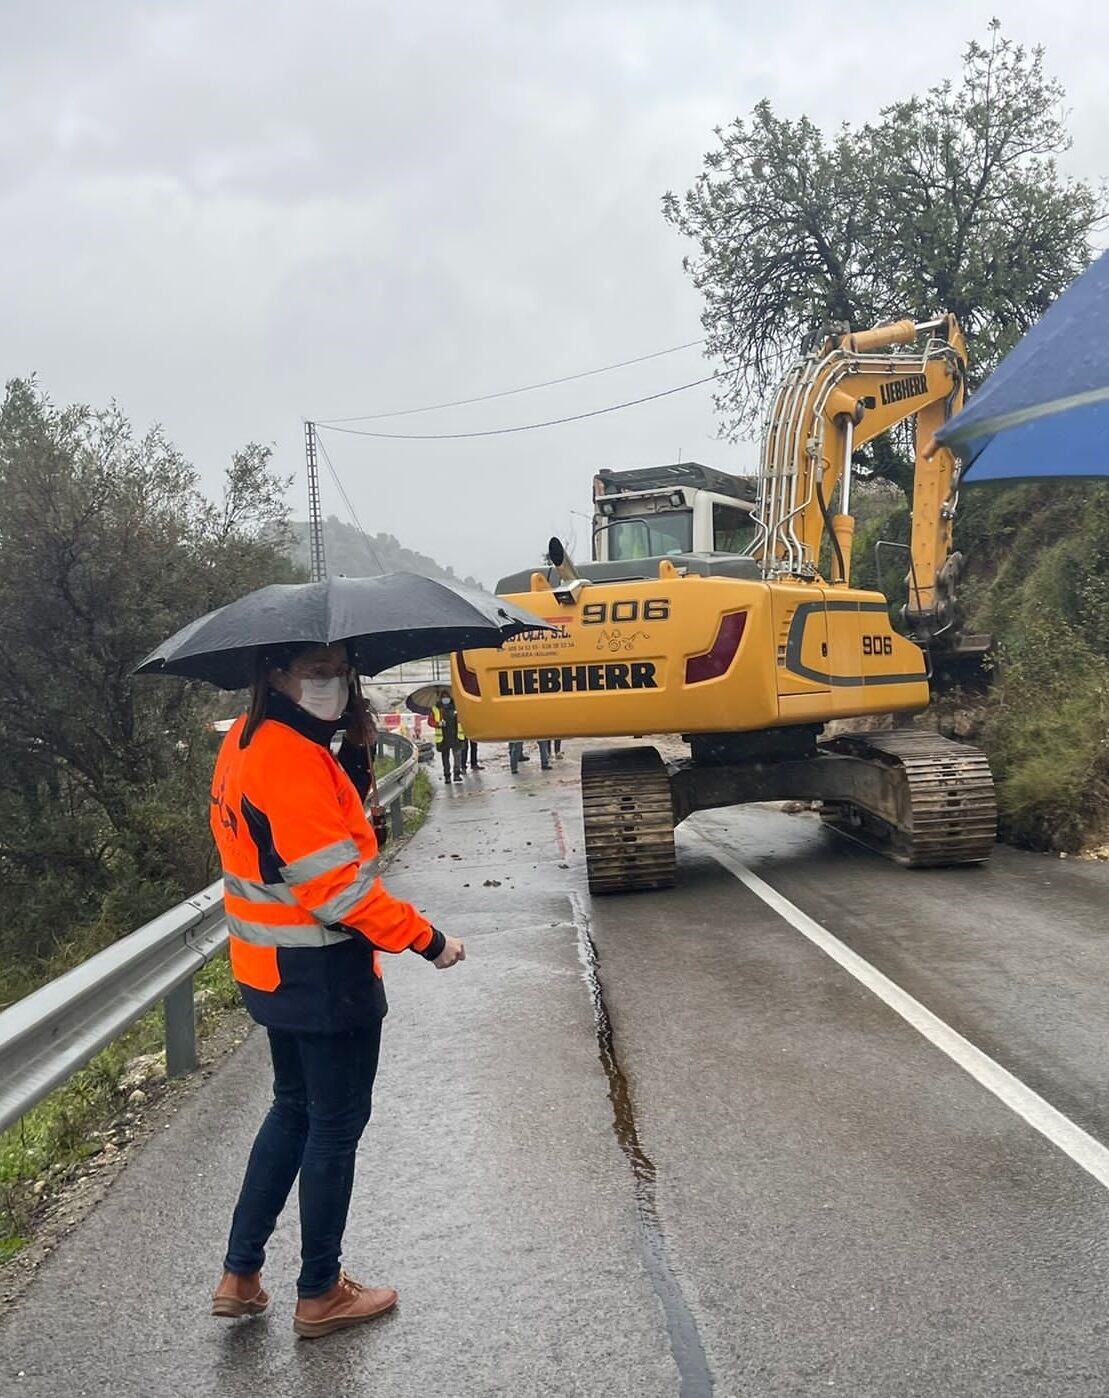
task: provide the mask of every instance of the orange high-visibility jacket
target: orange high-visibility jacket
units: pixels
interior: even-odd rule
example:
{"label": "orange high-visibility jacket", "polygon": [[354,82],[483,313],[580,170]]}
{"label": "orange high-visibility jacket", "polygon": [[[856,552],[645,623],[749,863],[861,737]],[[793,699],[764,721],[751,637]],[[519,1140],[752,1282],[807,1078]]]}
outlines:
{"label": "orange high-visibility jacket", "polygon": [[247,718],[241,717],[225,737],[215,767],[210,821],[222,862],[232,970],[251,1015],[265,1026],[303,1032],[335,1032],[358,1027],[386,1011],[378,952],[418,951],[431,959],[440,952],[445,940],[413,906],[388,894],[378,876],[376,839],[353,785],[332,754],[326,740],[336,725],[324,725],[282,696],[271,696],[270,715],[260,724],[245,750],[239,741]]}

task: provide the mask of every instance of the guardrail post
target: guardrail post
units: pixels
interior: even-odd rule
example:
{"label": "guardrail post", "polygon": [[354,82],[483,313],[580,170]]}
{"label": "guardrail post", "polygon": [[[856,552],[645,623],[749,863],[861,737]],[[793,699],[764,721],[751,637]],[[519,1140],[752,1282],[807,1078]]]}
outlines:
{"label": "guardrail post", "polygon": [[403,795],[400,795],[389,807],[391,833],[396,838],[400,838],[403,834],[404,825],[403,806]]}
{"label": "guardrail post", "polygon": [[164,1000],[166,1052],[166,1070],[169,1077],[184,1075],[197,1067],[194,992],[194,978],[190,976],[167,995]]}

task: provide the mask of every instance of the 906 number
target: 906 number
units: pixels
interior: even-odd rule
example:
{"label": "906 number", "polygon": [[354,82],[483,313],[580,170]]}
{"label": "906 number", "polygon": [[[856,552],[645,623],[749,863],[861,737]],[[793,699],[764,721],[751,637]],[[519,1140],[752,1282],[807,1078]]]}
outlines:
{"label": "906 number", "polygon": [[888,636],[867,634],[863,636],[862,641],[863,654],[867,656],[890,656],[893,650],[892,637]]}
{"label": "906 number", "polygon": [[616,601],[610,605],[603,602],[587,603],[583,605],[581,618],[584,625],[602,625],[610,623],[625,623],[664,621],[670,617],[670,600],[665,598],[646,599],[641,606],[638,599]]}

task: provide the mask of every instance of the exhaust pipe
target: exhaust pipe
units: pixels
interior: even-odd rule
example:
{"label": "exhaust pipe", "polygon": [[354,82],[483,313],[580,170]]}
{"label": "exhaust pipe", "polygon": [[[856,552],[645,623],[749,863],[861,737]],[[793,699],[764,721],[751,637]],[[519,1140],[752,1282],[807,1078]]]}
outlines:
{"label": "exhaust pipe", "polygon": [[587,586],[588,580],[579,575],[570,556],[561,541],[556,536],[549,539],[547,555],[549,563],[557,570],[561,586],[552,589],[560,605],[571,606],[575,604],[582,589]]}
{"label": "exhaust pipe", "polygon": [[564,583],[568,584],[578,580],[580,576],[562,542],[556,537],[551,537],[548,543],[547,557],[551,565],[557,570],[560,580]]}

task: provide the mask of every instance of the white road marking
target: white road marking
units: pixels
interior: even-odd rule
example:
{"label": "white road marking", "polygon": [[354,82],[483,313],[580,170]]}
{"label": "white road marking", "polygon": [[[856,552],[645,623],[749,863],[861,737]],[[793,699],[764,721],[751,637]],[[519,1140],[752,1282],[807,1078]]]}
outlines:
{"label": "white road marking", "polygon": [[713,857],[757,897],[851,975],[995,1097],[1108,1189],[1109,1185],[1109,1149],[1059,1111],[1028,1086],[978,1048],[748,868],[711,834],[686,827],[682,832],[683,839],[691,837],[706,846]]}

